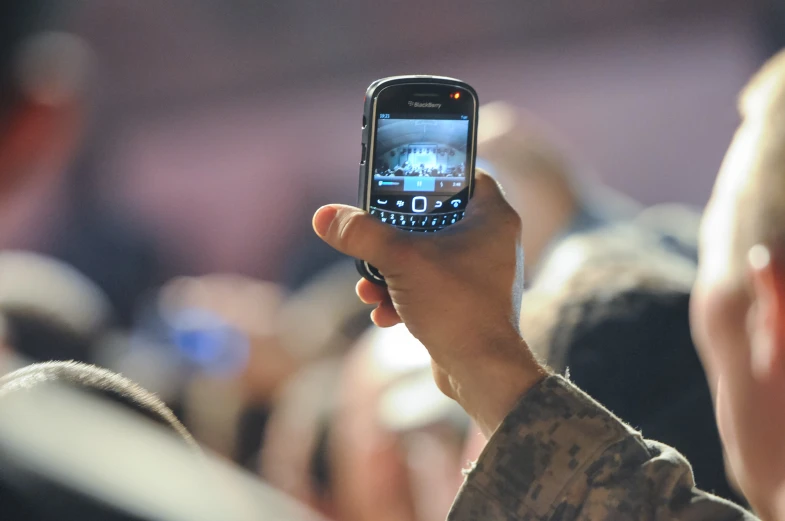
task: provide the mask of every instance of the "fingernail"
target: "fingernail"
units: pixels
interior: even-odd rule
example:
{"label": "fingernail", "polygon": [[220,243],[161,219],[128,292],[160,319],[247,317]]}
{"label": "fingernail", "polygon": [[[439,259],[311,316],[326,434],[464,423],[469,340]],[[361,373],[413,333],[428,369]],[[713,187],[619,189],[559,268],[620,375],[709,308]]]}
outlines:
{"label": "fingernail", "polygon": [[315,213],[313,220],[313,227],[316,233],[321,237],[325,236],[332,222],[335,218],[337,214],[337,209],[330,206],[324,206]]}

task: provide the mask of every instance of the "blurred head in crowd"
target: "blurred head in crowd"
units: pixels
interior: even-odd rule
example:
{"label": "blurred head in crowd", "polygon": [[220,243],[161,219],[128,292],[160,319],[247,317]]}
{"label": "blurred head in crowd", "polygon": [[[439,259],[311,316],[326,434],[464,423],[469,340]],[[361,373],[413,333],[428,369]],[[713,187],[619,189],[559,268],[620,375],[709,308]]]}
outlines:
{"label": "blurred head in crowd", "polygon": [[[345,521],[382,520],[419,520],[444,519],[460,482],[460,459],[457,448],[451,462],[444,464],[445,455],[451,452],[442,442],[445,438],[417,436],[421,426],[439,422],[434,418],[449,413],[449,408],[441,406],[440,393],[433,382],[428,353],[403,325],[384,330],[373,329],[363,336],[348,357],[340,386],[329,438],[333,499],[336,518]],[[445,465],[450,465],[454,480],[446,479]],[[426,472],[438,473],[438,479]]]}
{"label": "blurred head in crowd", "polygon": [[[377,414],[377,405],[383,388],[400,373],[411,369],[410,364],[421,365],[422,361],[410,342],[389,346],[389,352],[374,347],[385,333],[381,330],[371,330],[348,356],[340,388],[330,441],[333,465],[333,485],[336,517],[342,521],[368,521],[375,518],[403,521],[415,519],[413,500],[406,470],[404,447],[398,437],[381,426]],[[399,338],[406,338],[400,326],[395,328]]]}
{"label": "blurred head in crowd", "polygon": [[190,367],[191,374],[184,405],[184,415],[198,438],[212,449],[231,458],[252,470],[257,470],[258,453],[271,406],[280,387],[300,367],[299,355],[282,343],[278,326],[286,294],[278,284],[233,274],[213,274],[207,276],[178,278],[165,285],[158,295],[156,307],[164,324],[165,341],[172,344],[176,352],[173,356]]}
{"label": "blurred head in crowd", "polygon": [[646,436],[674,447],[686,456],[691,463],[697,485],[725,498],[737,500],[724,476],[723,454],[714,417],[710,390],[693,344],[689,327],[689,302],[695,267],[687,259],[663,249],[631,227],[616,227],[586,234],[577,234],[563,241],[549,258],[538,279],[522,300],[522,327],[531,345],[536,346],[542,358],[557,371],[568,370],[570,380]]}
{"label": "blurred head in crowd", "polygon": [[112,318],[111,308],[107,298],[99,288],[82,274],[68,265],[50,258],[28,252],[4,251],[0,254],[0,313],[4,318],[4,341],[17,355],[30,361],[67,360],[94,361],[96,344],[107,330]]}
{"label": "blurred head in crowd", "polygon": [[158,307],[171,329],[173,338],[183,352],[201,367],[205,372],[236,379],[245,401],[251,404],[265,404],[272,401],[274,392],[298,367],[296,355],[282,345],[278,331],[278,323],[285,295],[281,287],[274,283],[233,274],[215,274],[199,277],[174,279],[164,287],[159,298]]}
{"label": "blurred head in crowd", "polygon": [[709,379],[715,390],[716,412],[731,468],[743,491],[763,518],[784,517],[785,502],[776,503],[776,494],[785,483],[785,309],[785,54],[780,53],[765,65],[742,92],[740,109],[743,120],[725,157],[701,226],[700,243],[701,263],[693,297],[693,330]]}
{"label": "blurred head in crowd", "polygon": [[[61,371],[40,365],[2,386],[0,401],[0,502],[3,521],[108,520],[138,521],[147,520],[221,520],[253,521],[261,519],[309,520],[314,516],[251,477],[194,448],[174,425],[170,414],[145,393],[96,368],[71,367]],[[157,419],[158,424],[141,419],[135,410]]]}
{"label": "blurred head in crowd", "polygon": [[14,371],[0,378],[0,399],[5,399],[15,393],[28,392],[47,386],[66,386],[112,402],[165,427],[189,444],[196,446],[190,434],[169,408],[155,395],[142,388],[137,384],[121,375],[96,366],[70,361],[33,364]]}
{"label": "blurred head in crowd", "polygon": [[636,204],[596,183],[590,185],[585,177],[579,178],[578,168],[566,150],[546,127],[532,115],[502,102],[493,102],[480,107],[478,135],[478,166],[484,166],[503,186],[509,201],[523,221],[522,242],[527,279],[532,279],[539,264],[558,240],[570,233],[594,228],[607,222],[621,217],[628,218],[638,209]]}
{"label": "blurred head in crowd", "polygon": [[257,470],[259,443],[263,437],[268,414],[284,384],[301,368],[316,360],[346,352],[370,322],[367,307],[358,301],[352,288],[357,274],[352,262],[331,267],[293,294],[287,295],[280,285],[237,275],[219,274],[190,278],[179,278],[166,285],[160,293],[157,307],[170,332],[169,337],[197,370],[197,377],[190,386],[187,415],[190,422],[213,449],[231,455],[250,468]]}
{"label": "blurred head in crowd", "polygon": [[22,186],[48,176],[60,174],[71,159],[80,140],[83,116],[81,104],[86,75],[88,53],[82,42],[74,36],[50,31],[53,23],[67,3],[56,0],[27,0],[23,2],[4,2],[0,8],[0,201],[4,204],[9,196]]}
{"label": "blurred head in crowd", "polygon": [[440,392],[434,382],[431,367],[424,368],[403,376],[389,385],[381,394],[377,409],[377,417],[382,428],[397,435],[400,439],[404,448],[415,516],[418,521],[440,521],[445,518],[463,481],[462,469],[464,464],[462,456],[470,424],[467,414],[458,404]]}
{"label": "blurred head in crowd", "polygon": [[[654,292],[670,291],[679,292],[689,289],[695,278],[695,266],[688,260],[660,247],[657,238],[632,225],[619,224],[588,232],[575,234],[559,243],[543,265],[536,280],[522,300],[522,326],[532,347],[540,358],[557,371],[564,370],[569,343],[556,344],[554,336],[560,333],[559,323],[564,319],[571,329],[582,317],[561,314],[572,301],[600,301],[629,291]],[[616,270],[617,277],[609,276]]]}
{"label": "blurred head in crowd", "polygon": [[261,475],[270,484],[330,518],[335,518],[332,487],[333,483],[332,463],[329,448],[336,394],[342,370],[342,359],[330,359],[306,366],[289,380],[278,395],[265,435],[262,447]]}
{"label": "blurred head in crowd", "polygon": [[305,360],[345,353],[372,324],[369,314],[369,307],[358,300],[354,288],[357,278],[357,271],[353,260],[344,259],[322,270],[287,298],[281,310],[279,324],[282,340],[288,349],[298,354],[299,358]]}
{"label": "blurred head in crowd", "polygon": [[663,203],[646,208],[637,215],[634,221],[644,231],[652,232],[661,238],[661,244],[664,248],[690,260],[693,264],[697,264],[698,242],[698,237],[702,211],[688,205],[672,203]]}

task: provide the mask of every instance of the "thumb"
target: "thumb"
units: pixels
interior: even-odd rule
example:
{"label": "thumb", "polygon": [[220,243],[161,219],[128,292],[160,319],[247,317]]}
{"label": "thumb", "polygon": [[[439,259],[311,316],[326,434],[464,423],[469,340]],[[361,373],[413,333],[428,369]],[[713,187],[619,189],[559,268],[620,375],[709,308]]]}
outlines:
{"label": "thumb", "polygon": [[503,189],[497,181],[483,170],[477,169],[476,172],[474,186],[474,191],[469,208],[474,208],[478,210],[486,209],[497,209],[510,208],[506,200]]}
{"label": "thumb", "polygon": [[385,260],[389,258],[392,244],[402,235],[394,228],[381,222],[360,209],[348,205],[325,205],[315,213],[313,220],[313,227],[316,234],[332,247],[345,254],[371,263],[381,270]]}

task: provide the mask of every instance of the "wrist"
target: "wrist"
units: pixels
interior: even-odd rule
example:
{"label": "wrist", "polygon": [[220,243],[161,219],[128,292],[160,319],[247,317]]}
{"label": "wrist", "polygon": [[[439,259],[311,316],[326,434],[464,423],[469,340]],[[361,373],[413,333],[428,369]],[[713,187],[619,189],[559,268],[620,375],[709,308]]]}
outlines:
{"label": "wrist", "polygon": [[479,427],[485,437],[489,438],[515,406],[522,396],[548,376],[548,370],[538,363],[523,340],[518,337],[507,341],[503,345],[497,344],[486,351],[494,354],[478,358],[472,366],[464,371],[450,371],[450,383],[455,395],[454,397]]}

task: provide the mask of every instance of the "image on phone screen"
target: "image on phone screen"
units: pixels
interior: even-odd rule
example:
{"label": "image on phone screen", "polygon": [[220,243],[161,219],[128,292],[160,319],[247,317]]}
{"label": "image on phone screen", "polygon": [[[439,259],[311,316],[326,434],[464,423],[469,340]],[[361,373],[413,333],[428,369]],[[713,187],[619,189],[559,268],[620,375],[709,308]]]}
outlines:
{"label": "image on phone screen", "polygon": [[470,115],[453,114],[388,114],[380,113],[377,120],[369,208],[370,212],[385,222],[414,231],[434,231],[462,219],[468,198],[469,170],[467,152],[470,136]]}

